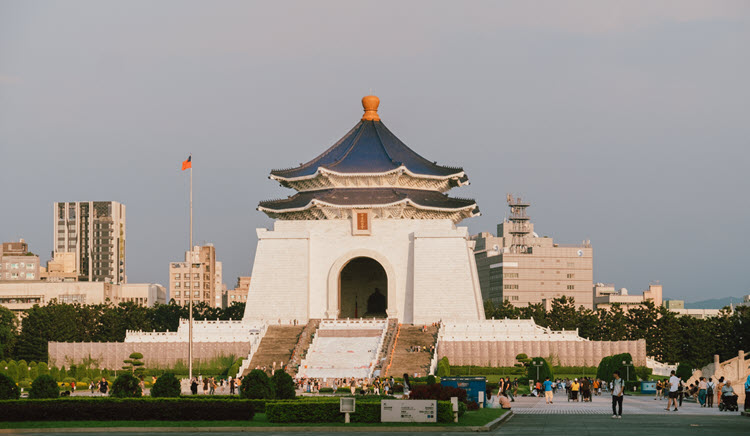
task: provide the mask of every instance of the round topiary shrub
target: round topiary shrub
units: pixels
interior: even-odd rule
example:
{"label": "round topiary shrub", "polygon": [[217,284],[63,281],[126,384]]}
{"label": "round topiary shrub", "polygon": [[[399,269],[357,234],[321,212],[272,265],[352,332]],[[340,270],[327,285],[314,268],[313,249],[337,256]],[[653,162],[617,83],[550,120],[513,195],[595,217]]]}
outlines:
{"label": "round topiary shrub", "polygon": [[283,370],[276,370],[271,380],[272,385],[275,391],[275,399],[296,399],[296,394],[295,385],[291,376]]}
{"label": "round topiary shrub", "polygon": [[0,400],[19,399],[20,395],[20,391],[14,380],[6,375],[0,373]]}
{"label": "round topiary shrub", "polygon": [[156,380],[150,392],[150,397],[179,397],[181,393],[181,385],[179,380],[171,373],[165,373]]}
{"label": "round topiary shrub", "polygon": [[426,383],[429,385],[434,384],[436,383],[436,379],[434,375],[428,375],[426,379]]}
{"label": "round topiary shrub", "polygon": [[56,381],[48,375],[39,375],[31,384],[31,388],[29,392],[29,398],[34,399],[53,399],[59,397],[59,389]]}
{"label": "round topiary shrub", "polygon": [[243,378],[240,388],[240,397],[247,399],[274,399],[274,391],[269,378],[263,370],[255,369]]}
{"label": "round topiary shrub", "polygon": [[110,396],[121,398],[140,397],[142,396],[142,392],[140,384],[140,380],[130,373],[125,373],[117,377],[112,386]]}

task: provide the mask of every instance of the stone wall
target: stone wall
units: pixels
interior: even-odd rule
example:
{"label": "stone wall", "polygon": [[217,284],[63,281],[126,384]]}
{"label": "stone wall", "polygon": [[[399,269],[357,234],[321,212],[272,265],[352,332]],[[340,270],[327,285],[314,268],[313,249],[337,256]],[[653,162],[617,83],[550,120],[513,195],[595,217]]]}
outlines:
{"label": "stone wall", "polygon": [[[73,343],[49,342],[49,365],[66,366],[80,363],[85,359],[91,358],[98,361],[98,368],[119,369],[123,366],[123,360],[128,359],[129,355],[134,352],[142,353],[147,367],[169,367],[181,360],[186,366],[188,362],[188,343],[184,342],[178,343],[130,342],[126,343],[112,342],[87,342]],[[193,342],[193,349],[194,362],[199,360],[206,361],[221,356],[246,357],[251,347],[250,342],[229,342],[201,343]]]}
{"label": "stone wall", "polygon": [[438,347],[438,358],[447,357],[451,365],[466,366],[464,365],[502,367],[509,367],[515,364],[517,355],[523,353],[531,357],[540,357],[547,358],[553,355],[560,363],[550,363],[565,366],[597,366],[603,357],[624,353],[630,353],[636,366],[646,366],[646,344],[644,340],[610,342],[610,341],[462,341],[441,340]]}

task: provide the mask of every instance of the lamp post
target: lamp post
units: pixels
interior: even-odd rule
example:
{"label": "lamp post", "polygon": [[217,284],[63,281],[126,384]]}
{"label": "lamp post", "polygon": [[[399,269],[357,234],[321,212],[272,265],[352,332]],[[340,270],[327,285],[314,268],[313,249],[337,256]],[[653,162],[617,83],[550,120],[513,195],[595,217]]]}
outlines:
{"label": "lamp post", "polygon": [[633,364],[632,361],[628,362],[626,361],[622,361],[622,363],[625,367],[626,365],[626,372],[627,378],[625,379],[629,381],[629,367],[634,365]]}
{"label": "lamp post", "polygon": [[539,369],[542,365],[543,367],[543,361],[532,361],[532,363],[536,368],[537,372],[537,376],[536,381],[539,381]]}

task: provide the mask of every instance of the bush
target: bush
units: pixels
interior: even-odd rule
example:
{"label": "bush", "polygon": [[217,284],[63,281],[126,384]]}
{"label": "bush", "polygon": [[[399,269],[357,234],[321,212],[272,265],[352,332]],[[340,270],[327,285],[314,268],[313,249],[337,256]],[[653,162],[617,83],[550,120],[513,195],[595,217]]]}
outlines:
{"label": "bush", "polygon": [[18,380],[18,369],[17,365],[15,361],[11,360],[8,364],[7,366],[8,368],[5,374],[14,380]]}
{"label": "bush", "polygon": [[49,374],[54,380],[58,381],[60,380],[59,375],[59,369],[55,366],[54,366],[49,369]]}
{"label": "bush", "polygon": [[259,369],[255,369],[243,378],[240,388],[240,398],[247,399],[274,399],[274,391],[269,378],[266,373]]}
{"label": "bush", "polygon": [[40,375],[32,382],[29,394],[29,398],[34,399],[54,399],[59,397],[59,389],[56,381],[48,375]]}
{"label": "bush", "polygon": [[451,371],[449,361],[447,357],[443,357],[438,363],[437,370],[437,376],[442,377],[451,375]]}
{"label": "bush", "polygon": [[170,398],[179,397],[181,393],[181,385],[179,380],[171,373],[166,373],[159,377],[154,384],[149,396],[153,397]]}
{"label": "bush", "polygon": [[8,376],[0,373],[0,400],[19,399],[20,395],[20,391],[14,380]]}
{"label": "bush", "polygon": [[[266,416],[271,423],[340,423],[344,421],[344,414],[339,412],[339,398],[319,399],[310,402],[292,401],[271,401],[266,403]],[[380,423],[380,401],[362,400],[357,399],[356,406],[356,411],[350,415],[351,423]],[[452,407],[450,402],[438,402],[438,408],[437,421],[442,422],[449,422],[453,421]]]}
{"label": "bush", "polygon": [[319,391],[319,393],[333,393],[333,388],[329,387],[321,387]]}
{"label": "bush", "polygon": [[118,398],[137,398],[142,396],[142,392],[140,384],[140,380],[130,373],[123,373],[122,375],[118,376],[112,385],[110,396]]}
{"label": "bush", "polygon": [[469,411],[478,411],[479,409],[479,405],[477,402],[473,401],[469,401],[466,405],[466,409]]}
{"label": "bush", "polygon": [[552,380],[554,380],[554,376],[552,372],[550,367],[545,359],[541,357],[535,357],[531,359],[529,367],[527,367],[527,378],[533,381],[537,381],[537,366],[533,365],[533,362],[542,362],[542,365],[538,367],[538,381],[544,381],[548,377]]}
{"label": "bush", "polygon": [[18,378],[16,379],[25,379],[29,377],[29,368],[28,364],[25,360],[21,360],[17,362],[17,370]]}
{"label": "bush", "polygon": [[122,420],[161,420],[182,421],[205,420],[252,420],[254,413],[252,401],[236,399],[217,399],[212,397],[156,398],[71,397],[52,400],[43,399],[37,400],[20,400],[0,401],[0,422],[15,421],[77,421],[88,420],[99,421]]}
{"label": "bush", "polygon": [[436,383],[436,379],[434,375],[428,375],[426,379],[426,383],[429,385],[434,384]]}
{"label": "bush", "polygon": [[688,379],[692,376],[693,372],[691,364],[687,362],[683,362],[678,365],[676,372],[676,376],[680,378],[683,382],[687,382]]}
{"label": "bush", "polygon": [[296,394],[295,385],[291,376],[283,370],[276,370],[271,380],[271,384],[275,392],[275,399],[296,399]]}

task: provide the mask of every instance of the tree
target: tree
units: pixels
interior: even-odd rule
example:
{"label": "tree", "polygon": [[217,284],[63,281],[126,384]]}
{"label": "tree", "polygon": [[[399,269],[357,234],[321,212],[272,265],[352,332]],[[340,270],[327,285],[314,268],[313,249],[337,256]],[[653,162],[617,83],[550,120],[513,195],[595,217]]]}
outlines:
{"label": "tree", "polygon": [[114,382],[111,391],[110,396],[122,398],[142,397],[142,390],[140,384],[140,380],[130,373],[122,373]]}
{"label": "tree", "polygon": [[[548,377],[553,380],[554,376],[549,365],[545,359],[541,357],[535,357],[531,359],[531,365],[528,366],[527,371],[527,379],[535,381],[544,381]],[[533,364],[537,362],[537,365]],[[538,368],[538,374],[536,373]]]}
{"label": "tree", "polygon": [[122,367],[123,370],[130,371],[131,374],[141,376],[145,370],[143,359],[143,354],[138,352],[134,352],[130,354],[129,359],[124,360],[125,366]]}
{"label": "tree", "polygon": [[495,305],[490,299],[485,302],[485,314],[487,319],[493,318],[496,319],[503,319],[507,318],[512,319],[518,318],[521,314],[519,309],[513,305],[507,300],[503,300],[499,305]]}
{"label": "tree", "polygon": [[8,309],[6,307],[0,306],[0,358],[7,359],[11,358],[17,337],[17,317]]}
{"label": "tree", "polygon": [[258,369],[254,369],[242,379],[242,383],[240,387],[240,397],[246,399],[274,399],[274,391],[269,378],[265,372]]}
{"label": "tree", "polygon": [[271,384],[275,390],[275,399],[295,399],[296,397],[295,385],[291,376],[283,370],[276,370],[271,379]]}
{"label": "tree", "polygon": [[151,389],[150,393],[151,397],[179,397],[181,393],[181,385],[179,380],[171,373],[165,373],[158,378]]}
{"label": "tree", "polygon": [[578,314],[575,307],[575,298],[563,296],[562,297],[553,299],[550,312],[548,313],[547,318],[550,328],[554,330],[574,330],[578,327],[578,322],[577,318]]}
{"label": "tree", "polygon": [[14,380],[8,376],[4,374],[0,374],[0,400],[10,400],[19,399],[20,395],[20,391]]}
{"label": "tree", "polygon": [[59,397],[59,389],[56,381],[55,381],[48,375],[40,375],[32,383],[28,398],[35,399],[46,399]]}
{"label": "tree", "polygon": [[51,373],[50,372],[47,363],[43,362],[39,362],[37,365],[37,371],[38,375],[42,375]]}

